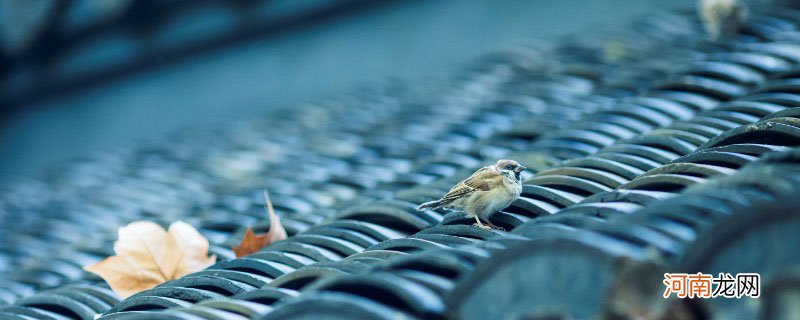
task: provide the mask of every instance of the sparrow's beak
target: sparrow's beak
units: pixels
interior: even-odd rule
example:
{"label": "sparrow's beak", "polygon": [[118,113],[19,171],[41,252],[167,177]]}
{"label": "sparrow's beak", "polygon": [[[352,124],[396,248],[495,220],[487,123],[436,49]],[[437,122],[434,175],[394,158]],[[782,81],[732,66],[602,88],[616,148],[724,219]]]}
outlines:
{"label": "sparrow's beak", "polygon": [[519,173],[525,170],[526,169],[528,169],[524,166],[520,165],[518,166],[514,169],[514,170],[515,173]]}

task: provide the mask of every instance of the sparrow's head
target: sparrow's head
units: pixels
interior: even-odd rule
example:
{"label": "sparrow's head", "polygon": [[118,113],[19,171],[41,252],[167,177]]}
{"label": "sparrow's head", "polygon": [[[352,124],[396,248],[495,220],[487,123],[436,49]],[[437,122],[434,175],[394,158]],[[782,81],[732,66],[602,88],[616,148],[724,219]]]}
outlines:
{"label": "sparrow's head", "polygon": [[505,159],[501,159],[495,164],[495,168],[503,174],[506,175],[515,177],[516,180],[519,180],[520,176],[520,173],[526,169],[526,167],[521,165],[517,161]]}

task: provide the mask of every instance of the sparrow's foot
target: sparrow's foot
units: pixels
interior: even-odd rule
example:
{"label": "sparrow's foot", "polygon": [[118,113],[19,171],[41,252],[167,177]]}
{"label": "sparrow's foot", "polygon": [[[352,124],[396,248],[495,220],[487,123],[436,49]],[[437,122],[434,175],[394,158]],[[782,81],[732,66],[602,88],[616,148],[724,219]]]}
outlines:
{"label": "sparrow's foot", "polygon": [[[485,229],[491,229],[491,226],[484,225],[481,221],[476,215],[475,217],[476,223],[472,225]],[[488,224],[488,221],[487,222]]]}
{"label": "sparrow's foot", "polygon": [[487,220],[486,224],[490,229],[494,229],[503,231],[507,231],[504,228],[493,224],[488,221]]}
{"label": "sparrow's foot", "polygon": [[474,223],[473,226],[477,226],[484,229],[493,229],[493,227],[487,225],[476,223]]}

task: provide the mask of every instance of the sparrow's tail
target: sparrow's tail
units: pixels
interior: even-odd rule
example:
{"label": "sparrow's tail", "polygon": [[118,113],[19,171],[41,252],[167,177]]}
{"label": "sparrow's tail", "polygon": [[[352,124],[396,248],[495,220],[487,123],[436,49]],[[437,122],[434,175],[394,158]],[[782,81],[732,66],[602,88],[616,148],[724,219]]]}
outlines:
{"label": "sparrow's tail", "polygon": [[416,207],[416,210],[421,211],[425,209],[436,209],[444,205],[444,201],[440,199],[441,200],[438,200],[426,202]]}

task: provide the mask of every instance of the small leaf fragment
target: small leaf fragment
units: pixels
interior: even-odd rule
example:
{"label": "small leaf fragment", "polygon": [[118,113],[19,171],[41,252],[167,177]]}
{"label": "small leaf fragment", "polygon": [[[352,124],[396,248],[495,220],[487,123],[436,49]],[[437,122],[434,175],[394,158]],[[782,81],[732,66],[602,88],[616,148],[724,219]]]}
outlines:
{"label": "small leaf fragment", "polygon": [[249,255],[256,252],[268,244],[270,238],[268,234],[260,234],[256,235],[252,229],[248,227],[239,245],[232,248],[237,258]]}
{"label": "small leaf fragment", "polygon": [[275,213],[267,191],[264,189],[265,204],[265,208],[270,219],[270,228],[269,232],[262,234],[255,234],[252,228],[248,227],[239,245],[232,248],[237,258],[249,255],[259,251],[262,248],[272,243],[283,240],[287,238],[287,234],[278,217]]}

